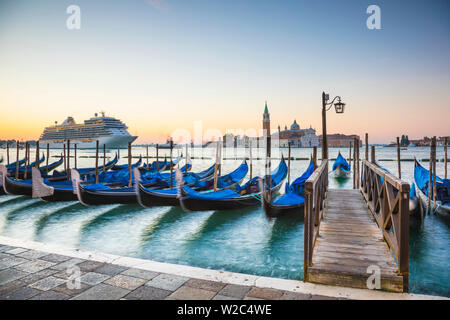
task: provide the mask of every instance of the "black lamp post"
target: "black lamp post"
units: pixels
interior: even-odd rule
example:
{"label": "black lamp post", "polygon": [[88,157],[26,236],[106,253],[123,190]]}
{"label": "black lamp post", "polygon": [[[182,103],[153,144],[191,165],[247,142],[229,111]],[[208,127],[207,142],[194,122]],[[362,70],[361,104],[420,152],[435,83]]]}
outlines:
{"label": "black lamp post", "polygon": [[[328,143],[327,139],[326,120],[326,112],[330,110],[334,103],[336,113],[340,114],[344,113],[345,105],[345,103],[341,102],[341,97],[339,96],[334,97],[332,101],[328,103],[329,99],[329,95],[324,92],[322,94],[322,126],[323,130],[322,139],[322,160],[327,159],[328,159]],[[337,102],[335,104],[335,102],[337,98]]]}

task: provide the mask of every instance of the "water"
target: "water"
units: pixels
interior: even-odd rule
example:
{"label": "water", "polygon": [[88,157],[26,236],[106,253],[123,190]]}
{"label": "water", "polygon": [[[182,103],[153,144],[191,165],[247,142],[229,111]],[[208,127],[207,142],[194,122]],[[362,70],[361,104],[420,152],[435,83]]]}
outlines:
{"label": "water", "polygon": [[[268,220],[260,207],[237,211],[217,211],[185,213],[179,208],[163,207],[143,208],[138,205],[109,205],[85,207],[76,202],[60,203],[46,203],[39,200],[16,196],[1,196],[0,201],[0,235],[51,243],[133,257],[213,269],[292,279],[302,279],[303,267],[303,218],[299,216]],[[410,292],[450,296],[450,273],[447,268],[450,261],[450,242],[449,221],[439,216],[427,216],[423,228],[412,219],[410,230]],[[215,148],[189,150],[193,157],[209,159],[193,159],[193,171],[203,170],[212,164],[215,153]],[[402,152],[402,158],[411,159],[415,156],[419,159],[429,158],[429,148],[410,148]],[[79,151],[78,167],[94,166],[94,159],[85,157],[95,157],[95,150]],[[308,160],[291,161],[291,181],[299,176],[307,167]],[[376,148],[377,159],[396,159],[396,148]],[[413,162],[402,162],[402,179],[413,182]],[[309,158],[313,149],[292,149],[292,158]],[[352,178],[341,183],[330,177],[330,188],[352,188]],[[224,160],[222,173],[227,173],[238,166],[242,160]],[[254,175],[263,174],[264,160],[255,160],[253,170]],[[394,161],[380,161],[381,165],[396,174],[398,164]],[[133,156],[146,155],[146,148],[133,148]],[[224,158],[235,157],[235,149],[224,149]],[[264,149],[252,152],[254,157],[264,158]],[[336,158],[339,148],[330,148],[330,158]],[[437,167],[438,175],[443,176],[443,162],[438,162]],[[242,158],[245,154],[245,149],[237,149],[236,155]],[[437,157],[443,159],[443,148],[438,148]],[[169,150],[160,150],[160,156],[169,155]],[[51,150],[51,156],[60,154],[62,150]],[[273,150],[274,159],[282,155],[277,150]],[[0,155],[6,160],[6,150],[0,150]],[[342,148],[343,156],[348,157],[348,149]],[[155,155],[155,149],[149,148],[150,157]],[[113,157],[115,151],[110,150],[106,156]],[[121,150],[121,157],[126,155],[127,150]],[[282,153],[287,157],[287,150],[283,148]],[[121,158],[120,163],[126,163],[127,159]],[[274,168],[279,160],[273,160]],[[424,166],[428,168],[428,162],[423,162]],[[361,159],[365,150],[361,149]],[[173,152],[175,156],[182,150]],[[50,162],[57,161],[54,156]]]}

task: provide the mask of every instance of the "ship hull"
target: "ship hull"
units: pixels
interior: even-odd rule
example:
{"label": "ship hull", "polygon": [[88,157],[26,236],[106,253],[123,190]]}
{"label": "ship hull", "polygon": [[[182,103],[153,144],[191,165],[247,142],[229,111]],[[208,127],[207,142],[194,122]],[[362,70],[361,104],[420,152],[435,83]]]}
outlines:
{"label": "ship hull", "polygon": [[[97,140],[99,141],[99,147],[103,149],[103,144],[108,149],[128,148],[128,143],[131,143],[137,139],[137,136],[104,136],[97,139],[69,139],[72,147],[72,149],[74,144],[77,144],[77,149],[95,149]],[[39,140],[40,148],[46,148],[48,144],[50,149],[62,149],[65,142],[67,141],[59,140]]]}

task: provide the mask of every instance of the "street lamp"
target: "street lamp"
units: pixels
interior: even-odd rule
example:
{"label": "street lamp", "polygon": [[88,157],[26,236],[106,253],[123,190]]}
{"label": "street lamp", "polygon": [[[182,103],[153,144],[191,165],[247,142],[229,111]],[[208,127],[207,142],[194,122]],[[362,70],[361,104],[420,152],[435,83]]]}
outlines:
{"label": "street lamp", "polygon": [[[322,126],[323,130],[322,137],[322,162],[324,159],[328,159],[328,144],[327,140],[326,121],[326,112],[330,110],[333,105],[334,105],[336,113],[340,114],[344,113],[345,105],[345,103],[341,102],[341,97],[339,96],[334,97],[331,102],[327,102],[329,101],[329,95],[324,92],[322,94]],[[337,102],[335,104],[335,102],[337,98]]]}

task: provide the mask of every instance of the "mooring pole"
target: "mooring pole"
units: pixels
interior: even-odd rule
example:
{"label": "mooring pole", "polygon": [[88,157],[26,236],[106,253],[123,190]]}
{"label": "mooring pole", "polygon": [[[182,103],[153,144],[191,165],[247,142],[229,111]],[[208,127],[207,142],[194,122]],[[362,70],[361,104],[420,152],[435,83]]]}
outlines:
{"label": "mooring pole", "polygon": [[398,171],[398,176],[400,180],[401,178],[401,160],[400,149],[401,149],[400,145],[400,141],[399,137],[396,138],[397,144],[397,155]]}
{"label": "mooring pole", "polygon": [[429,168],[429,176],[428,191],[427,204],[428,206],[427,208],[428,216],[431,212],[431,200],[432,190],[433,168],[432,160],[433,156],[433,150],[434,138],[432,138],[430,144],[430,149]]}
{"label": "mooring pole", "polygon": [[103,167],[102,171],[105,171],[106,161],[106,146],[107,145],[103,144]]}
{"label": "mooring pole", "polygon": [[375,164],[376,162],[375,146],[371,146],[371,163]]}
{"label": "mooring pole", "polygon": [[253,165],[252,161],[253,163],[252,154],[252,139],[249,139],[249,144],[250,150],[249,148],[250,156],[249,154],[250,158],[250,181],[252,178],[252,169]]}
{"label": "mooring pole", "polygon": [[100,141],[96,140],[96,150],[95,167],[95,178],[96,184],[99,183],[99,177],[98,166],[99,150],[99,142]]}
{"label": "mooring pole", "polygon": [[20,141],[16,140],[16,150],[17,148],[16,157],[16,168],[15,179],[18,179],[19,171],[19,142]]}
{"label": "mooring pole", "polygon": [[38,170],[40,166],[39,165],[39,155],[40,151],[39,144],[39,140],[37,140],[36,143],[36,159],[35,166]]}
{"label": "mooring pole", "polygon": [[156,171],[159,172],[159,144],[156,144]]}
{"label": "mooring pole", "polygon": [[317,146],[314,146],[313,149],[313,170],[315,171],[317,168]]}
{"label": "mooring pole", "polygon": [[215,193],[217,190],[218,171],[219,161],[219,147],[220,149],[219,141],[217,141],[216,146],[216,158],[214,172],[214,178],[213,189]]}
{"label": "mooring pole", "polygon": [[7,154],[7,165],[11,164],[10,163],[9,150],[9,140],[7,140],[7,146],[6,144]]}
{"label": "mooring pole", "polygon": [[173,186],[173,165],[172,161],[173,153],[173,141],[171,137],[170,142],[170,188],[174,187]]}
{"label": "mooring pole", "polygon": [[352,141],[349,141],[349,156],[348,161],[351,165],[352,159]]}
{"label": "mooring pole", "polygon": [[49,156],[49,143],[47,143],[46,150],[46,173],[48,176],[48,172]]}
{"label": "mooring pole", "polygon": [[271,199],[271,184],[272,180],[271,171],[271,137],[269,133],[267,136],[267,147],[268,165],[268,176],[269,174],[268,181],[268,191],[267,189],[268,195],[268,200],[270,203]]}
{"label": "mooring pole", "polygon": [[77,145],[75,142],[74,147],[74,168],[77,169]]}
{"label": "mooring pole", "polygon": [[448,141],[448,137],[445,137],[444,140],[444,179],[447,179],[447,164],[448,160],[447,157]]}
{"label": "mooring pole", "polygon": [[25,142],[25,159],[24,174],[23,179],[27,180],[27,172],[29,164],[29,146],[28,142]]}
{"label": "mooring pole", "polygon": [[67,140],[67,180],[70,180],[70,140],[71,139]]}
{"label": "mooring pole", "polygon": [[146,148],[146,156],[147,168],[149,164],[149,147],[147,143]]}
{"label": "mooring pole", "polygon": [[68,175],[67,168],[66,150],[66,145],[67,144],[63,143],[63,149],[64,169],[67,175]]}
{"label": "mooring pole", "polygon": [[357,166],[356,164],[357,169],[356,184],[356,188],[359,189],[360,187],[360,141],[358,137],[357,139]]}
{"label": "mooring pole", "polygon": [[131,142],[128,142],[128,167],[129,181],[128,186],[130,187],[132,186],[132,182],[131,165],[131,156],[132,158],[131,151]]}
{"label": "mooring pole", "polygon": [[291,146],[289,140],[288,143],[288,185],[290,185],[290,171],[291,155]]}
{"label": "mooring pole", "polygon": [[357,142],[355,137],[354,139],[353,157],[353,189],[356,189],[356,174],[357,169],[356,164],[356,156]]}
{"label": "mooring pole", "polygon": [[434,140],[433,147],[433,158],[432,162],[433,166],[433,207],[436,208],[436,198],[437,194],[436,185],[436,147],[436,137],[433,137],[433,142]]}
{"label": "mooring pole", "polygon": [[366,133],[365,136],[365,160],[369,161],[369,146],[368,137],[368,133]]}

